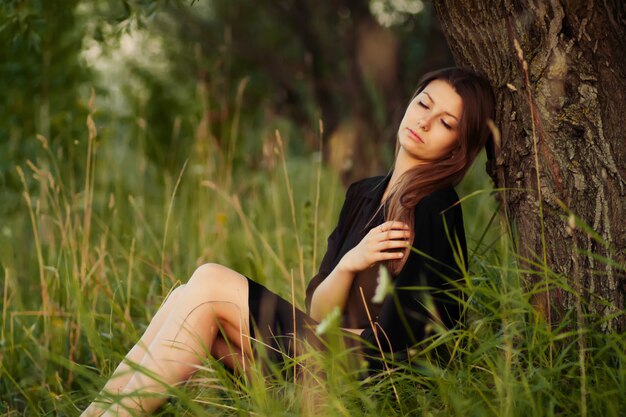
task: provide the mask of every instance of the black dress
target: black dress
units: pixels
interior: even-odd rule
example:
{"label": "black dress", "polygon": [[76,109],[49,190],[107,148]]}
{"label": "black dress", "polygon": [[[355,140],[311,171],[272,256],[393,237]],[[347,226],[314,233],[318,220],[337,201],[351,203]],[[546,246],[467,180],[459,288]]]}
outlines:
{"label": "black dress", "polygon": [[[364,306],[359,287],[362,287],[369,312],[378,332],[383,351],[399,353],[427,337],[427,322],[436,315],[448,328],[454,327],[460,318],[460,308],[450,282],[461,278],[455,255],[467,266],[467,253],[461,208],[454,188],[445,188],[424,197],[415,207],[415,235],[413,247],[428,255],[430,259],[411,251],[403,268],[397,276],[392,276],[395,296],[388,296],[379,304],[371,302],[377,283],[378,265],[356,274],[349,293],[341,322],[341,327],[366,329],[358,335],[346,332],[345,342],[349,346],[360,345],[371,354],[371,346],[378,346]],[[391,175],[370,177],[353,183],[348,188],[337,226],[328,238],[327,251],[323,258],[319,271],[308,284],[305,301],[307,313],[294,308],[291,304],[248,277],[251,336],[272,348],[268,350],[271,360],[279,360],[284,355],[293,355],[293,339],[294,323],[298,337],[316,345],[315,327],[318,323],[308,315],[313,292],[335,267],[344,254],[358,244],[370,229],[384,223],[384,210],[377,210]]]}

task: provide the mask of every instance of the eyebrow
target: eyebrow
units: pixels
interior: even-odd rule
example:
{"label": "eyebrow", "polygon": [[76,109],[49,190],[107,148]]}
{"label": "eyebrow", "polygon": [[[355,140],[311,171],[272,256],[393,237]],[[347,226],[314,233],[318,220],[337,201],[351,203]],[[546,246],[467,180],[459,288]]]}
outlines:
{"label": "eyebrow", "polygon": [[[432,98],[428,92],[424,91],[423,90],[424,95],[425,93],[433,103],[434,105],[435,101]],[[445,113],[452,117],[458,121],[458,118],[452,114],[448,112],[443,112]]]}

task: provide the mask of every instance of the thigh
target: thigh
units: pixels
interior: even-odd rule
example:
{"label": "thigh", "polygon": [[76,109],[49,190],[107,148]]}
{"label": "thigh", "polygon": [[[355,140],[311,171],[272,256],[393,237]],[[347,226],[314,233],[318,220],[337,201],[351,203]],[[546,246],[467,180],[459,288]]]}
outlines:
{"label": "thigh", "polygon": [[218,334],[211,348],[211,355],[232,370],[235,371],[245,370],[244,363],[244,358],[248,358],[247,354],[244,354],[239,346],[226,339],[220,334]]}
{"label": "thigh", "polygon": [[196,270],[186,285],[184,297],[180,299],[189,304],[193,310],[208,310],[212,313],[208,317],[215,317],[217,321],[209,324],[212,326],[219,326],[221,333],[232,344],[247,354],[251,354],[249,339],[250,335],[248,297],[248,283],[246,277],[231,269],[218,264],[205,264]]}

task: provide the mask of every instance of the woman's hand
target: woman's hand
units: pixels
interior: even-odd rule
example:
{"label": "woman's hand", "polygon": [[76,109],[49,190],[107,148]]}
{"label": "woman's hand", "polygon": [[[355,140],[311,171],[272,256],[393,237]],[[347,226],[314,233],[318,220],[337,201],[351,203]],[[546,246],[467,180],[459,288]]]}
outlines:
{"label": "woman's hand", "polygon": [[[352,273],[356,273],[369,268],[377,262],[393,259],[400,259],[403,255],[403,250],[408,245],[410,234],[409,226],[402,222],[396,221],[388,221],[371,229],[358,245],[353,248],[344,255],[340,261],[338,266],[344,270]],[[390,249],[403,249],[401,250],[391,251],[387,252]]]}

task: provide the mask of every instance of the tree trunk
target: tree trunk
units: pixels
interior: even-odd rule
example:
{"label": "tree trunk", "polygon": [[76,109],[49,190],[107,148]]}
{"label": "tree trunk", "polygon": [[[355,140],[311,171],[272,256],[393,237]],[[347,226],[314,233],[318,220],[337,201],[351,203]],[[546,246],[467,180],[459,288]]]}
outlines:
{"label": "tree trunk", "polygon": [[[534,300],[554,322],[560,312],[575,309],[577,288],[592,311],[606,318],[601,325],[606,330],[625,330],[624,301],[626,226],[624,205],[626,188],[626,53],[626,6],[618,0],[600,2],[523,0],[506,0],[498,6],[479,0],[435,0],[435,7],[457,64],[474,68],[488,77],[495,89],[497,102],[497,125],[501,131],[501,149],[494,179],[499,187],[508,187],[504,203],[510,223],[515,226],[522,257],[541,263],[545,260],[551,270],[566,277],[574,291],[553,290]],[[601,240],[578,228],[572,228],[561,202],[598,234]],[[545,278],[539,267],[531,277],[529,284],[542,283]],[[613,265],[589,254],[613,258]]]}

